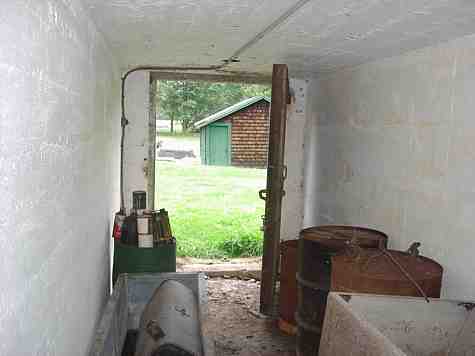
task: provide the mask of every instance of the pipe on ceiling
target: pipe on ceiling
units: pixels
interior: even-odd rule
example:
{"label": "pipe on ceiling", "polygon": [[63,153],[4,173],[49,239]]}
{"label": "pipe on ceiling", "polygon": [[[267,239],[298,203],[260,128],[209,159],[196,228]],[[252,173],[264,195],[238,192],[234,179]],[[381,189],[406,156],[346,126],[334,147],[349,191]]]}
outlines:
{"label": "pipe on ceiling", "polygon": [[311,0],[300,0],[292,6],[287,10],[280,16],[251,39],[237,50],[233,54],[228,60],[238,60],[240,55],[241,55],[246,51],[257,43],[263,38],[285,22]]}
{"label": "pipe on ceiling", "polygon": [[257,43],[274,30],[285,22],[311,0],[299,0],[279,17],[239,48],[229,57],[220,64],[207,66],[157,66],[153,65],[147,66],[138,66],[131,69],[124,73],[122,77],[121,94],[121,127],[120,160],[120,212],[125,214],[124,183],[123,174],[124,176],[124,151],[125,129],[128,123],[125,113],[125,85],[127,77],[131,74],[138,71],[150,71],[154,72],[167,71],[172,72],[201,71],[218,71],[225,72],[225,67],[235,62],[239,62],[239,56]]}

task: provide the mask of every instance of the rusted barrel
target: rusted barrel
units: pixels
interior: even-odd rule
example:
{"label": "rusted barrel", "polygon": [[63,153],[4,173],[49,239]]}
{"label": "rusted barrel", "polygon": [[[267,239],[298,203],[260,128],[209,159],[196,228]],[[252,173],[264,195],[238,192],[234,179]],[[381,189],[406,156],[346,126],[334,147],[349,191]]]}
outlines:
{"label": "rusted barrel", "polygon": [[392,295],[440,298],[443,270],[442,266],[433,260],[414,253],[403,252],[394,250],[388,250],[384,253],[377,249],[364,249],[350,255],[340,255],[332,258],[331,290],[342,292],[351,292]]}
{"label": "rusted barrel", "polygon": [[361,227],[328,225],[308,228],[301,231],[299,242],[299,253],[297,278],[298,288],[298,309],[296,315],[296,320],[298,328],[297,335],[297,355],[310,356],[317,355],[325,312],[327,296],[331,286],[331,257],[344,252],[350,242],[362,247],[369,248],[386,247],[388,238],[386,234],[379,231]]}
{"label": "rusted barrel", "polygon": [[280,291],[279,296],[279,317],[278,324],[280,330],[288,334],[295,335],[297,330],[295,318],[295,314],[297,307],[297,282],[296,278],[297,270],[298,240],[289,240],[281,243]]}

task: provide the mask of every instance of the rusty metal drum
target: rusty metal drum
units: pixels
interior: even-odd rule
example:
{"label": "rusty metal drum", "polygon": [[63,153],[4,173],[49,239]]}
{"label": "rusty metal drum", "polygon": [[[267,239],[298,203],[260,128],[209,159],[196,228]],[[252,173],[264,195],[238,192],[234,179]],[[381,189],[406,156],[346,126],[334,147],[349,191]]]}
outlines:
{"label": "rusty metal drum", "polygon": [[297,355],[317,355],[326,305],[327,296],[331,286],[332,264],[332,257],[343,253],[350,244],[366,248],[386,248],[388,237],[383,232],[362,227],[333,225],[327,225],[308,228],[301,231],[299,242],[299,251],[297,280],[298,286],[298,306],[296,316],[296,320],[298,328],[297,335]]}
{"label": "rusty metal drum", "polygon": [[441,290],[443,270],[442,266],[433,260],[418,254],[393,250],[382,251],[378,249],[362,249],[351,255],[333,256],[332,261],[331,290],[342,292],[350,292],[406,296],[426,297],[439,298]]}
{"label": "rusty metal drum", "polygon": [[280,330],[288,334],[295,335],[297,330],[295,318],[295,314],[297,307],[297,281],[296,277],[297,271],[298,240],[289,240],[281,243],[281,257],[280,280],[279,303],[279,316],[278,325]]}

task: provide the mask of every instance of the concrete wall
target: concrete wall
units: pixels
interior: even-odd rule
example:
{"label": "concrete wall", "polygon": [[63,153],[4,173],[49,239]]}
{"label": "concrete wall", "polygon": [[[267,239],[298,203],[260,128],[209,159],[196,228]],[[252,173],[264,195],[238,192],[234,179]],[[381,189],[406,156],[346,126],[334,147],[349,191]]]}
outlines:
{"label": "concrete wall", "polygon": [[287,121],[284,163],[287,167],[287,177],[284,183],[285,196],[283,197],[282,206],[281,239],[284,240],[297,239],[302,228],[304,204],[303,178],[304,170],[304,139],[306,123],[306,107],[307,81],[300,79],[291,78],[289,83],[293,96],[293,102],[288,108],[288,117]]}
{"label": "concrete wall", "polygon": [[[125,203],[128,212],[132,206],[132,192],[136,190],[142,190],[147,191],[148,208],[153,208],[153,202],[155,158],[155,145],[156,127],[155,119],[150,117],[150,74],[147,72],[134,72],[128,78],[126,82],[125,92],[126,96],[126,115],[129,123],[126,127],[126,131],[124,145],[124,181]],[[150,138],[150,130],[152,134]]]}
{"label": "concrete wall", "polygon": [[411,52],[405,55],[364,65],[345,71],[341,71],[313,81],[310,87],[311,99],[309,110],[308,143],[313,147],[307,151],[306,188],[305,224],[334,223],[364,225],[383,230],[389,234],[391,248],[404,249],[413,241],[422,241],[422,253],[439,261],[445,269],[443,296],[470,300],[475,296],[474,258],[475,250],[475,121],[473,115],[475,111],[475,36],[459,39],[443,45]]}
{"label": "concrete wall", "polygon": [[2,285],[0,291],[0,355],[82,355],[86,354],[109,289],[109,250],[112,214],[118,207],[119,139],[119,74],[104,42],[78,0],[50,0],[46,1],[3,1],[0,13],[0,209],[0,272]]}

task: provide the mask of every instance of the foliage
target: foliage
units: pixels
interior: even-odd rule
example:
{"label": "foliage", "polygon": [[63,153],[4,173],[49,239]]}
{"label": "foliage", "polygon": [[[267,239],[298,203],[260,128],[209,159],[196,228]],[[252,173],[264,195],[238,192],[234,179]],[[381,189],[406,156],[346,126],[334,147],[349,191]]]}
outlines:
{"label": "foliage", "polygon": [[264,188],[266,183],[266,171],[262,169],[255,169],[231,167],[220,167],[193,165],[182,165],[178,163],[159,161],[157,165],[157,182],[156,207],[168,209],[173,232],[177,240],[177,255],[182,256],[216,258],[246,256],[258,256],[262,254],[262,233],[260,229],[262,222],[261,217],[264,213],[264,202],[257,197],[258,190]]}
{"label": "foliage", "polygon": [[228,106],[236,103],[246,98],[259,95],[263,95],[270,96],[270,87],[262,85],[252,84],[228,83],[221,83],[198,81],[189,81],[185,80],[177,81],[164,80],[159,82],[158,86],[158,106],[159,118],[164,119],[169,119],[173,122],[177,120],[182,122],[183,130],[187,131],[191,128],[193,123]]}

